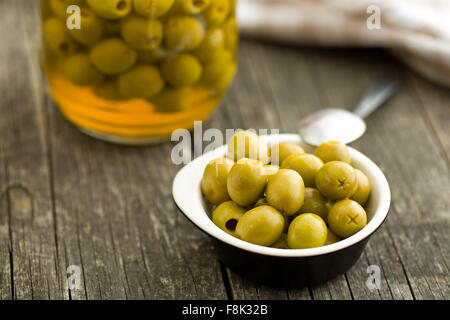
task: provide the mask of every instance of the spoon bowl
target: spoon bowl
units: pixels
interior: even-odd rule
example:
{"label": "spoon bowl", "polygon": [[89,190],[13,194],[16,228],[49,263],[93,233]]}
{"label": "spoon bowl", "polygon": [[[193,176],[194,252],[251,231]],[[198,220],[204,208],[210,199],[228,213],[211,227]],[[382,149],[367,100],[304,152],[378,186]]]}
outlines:
{"label": "spoon bowl", "polygon": [[360,102],[353,112],[342,109],[330,108],[321,110],[312,114],[301,120],[298,127],[298,131],[304,142],[312,146],[318,146],[322,143],[328,141],[337,141],[348,144],[360,138],[366,131],[366,125],[363,119],[367,117],[386,101],[396,90],[398,86],[398,79],[389,77],[383,78],[374,83],[364,94]]}
{"label": "spoon bowl", "polygon": [[363,135],[366,130],[366,124],[361,118],[353,113],[343,109],[327,108],[328,109],[323,109],[308,116],[300,121],[299,126],[299,134],[306,143],[314,146],[318,146],[324,142],[329,141],[339,141],[345,144],[349,144]]}

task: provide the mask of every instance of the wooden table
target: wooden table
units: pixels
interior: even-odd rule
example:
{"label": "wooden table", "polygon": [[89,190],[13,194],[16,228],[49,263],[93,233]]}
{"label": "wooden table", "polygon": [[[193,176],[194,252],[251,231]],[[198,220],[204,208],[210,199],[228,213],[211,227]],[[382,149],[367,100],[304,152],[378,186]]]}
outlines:
{"label": "wooden table", "polygon": [[[333,50],[284,46],[243,39],[240,51],[240,71],[225,101],[204,127],[229,128],[278,128],[282,132],[295,132],[297,121],[312,111],[325,106],[348,108],[354,106],[363,90],[382,74],[393,71],[403,76],[404,82],[399,92],[385,107],[368,118],[368,133],[353,145],[372,158],[384,171],[390,183],[393,199],[390,213],[384,225],[373,237],[356,265],[346,274],[320,286],[298,289],[271,288],[253,283],[230,271],[219,262],[207,237],[190,224],[176,208],[171,195],[171,182],[179,168],[170,162],[171,142],[143,148],[122,147],[97,141],[82,134],[60,115],[47,91],[38,63],[39,41],[37,1],[21,0],[0,0],[0,27],[1,32],[0,73],[0,299],[341,299],[450,299],[449,257],[449,219],[450,91],[429,82],[414,74],[384,52],[377,50]],[[368,265],[378,265],[382,272],[381,290],[370,291],[365,285]],[[71,265],[80,266],[82,275],[81,290],[66,290],[67,267]]]}

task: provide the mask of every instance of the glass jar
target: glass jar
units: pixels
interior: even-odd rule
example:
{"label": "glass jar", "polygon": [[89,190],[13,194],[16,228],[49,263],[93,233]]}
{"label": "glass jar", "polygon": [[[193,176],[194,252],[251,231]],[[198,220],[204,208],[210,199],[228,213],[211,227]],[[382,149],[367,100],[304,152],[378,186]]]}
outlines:
{"label": "glass jar", "polygon": [[41,0],[43,43],[43,68],[48,80],[51,93],[64,116],[84,132],[93,136],[113,142],[129,144],[147,144],[167,137],[177,128],[191,129],[195,120],[206,120],[218,105],[237,70],[237,57],[238,33],[235,16],[236,0]]}

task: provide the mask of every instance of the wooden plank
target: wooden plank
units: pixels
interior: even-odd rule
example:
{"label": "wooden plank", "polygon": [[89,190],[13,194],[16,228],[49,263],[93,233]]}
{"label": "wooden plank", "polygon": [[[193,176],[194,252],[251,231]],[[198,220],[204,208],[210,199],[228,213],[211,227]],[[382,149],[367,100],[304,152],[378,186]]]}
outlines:
{"label": "wooden plank", "polygon": [[[2,205],[0,238],[5,245],[5,237],[9,238],[10,259],[5,259],[4,249],[1,250],[2,258],[0,264],[2,298],[29,299],[61,299],[65,295],[58,269],[58,260],[55,242],[54,223],[51,198],[50,175],[45,138],[45,129],[40,110],[42,106],[42,86],[36,62],[39,51],[37,47],[27,41],[29,27],[36,29],[37,20],[34,10],[34,5],[27,1],[0,1],[0,22],[4,46],[0,53],[0,84],[2,100],[0,106],[3,116],[0,125],[2,135],[1,148],[2,178]],[[10,274],[10,281],[7,280],[8,269]],[[8,218],[4,219],[7,211]]]}
{"label": "wooden plank", "polygon": [[155,147],[139,148],[129,148],[111,145],[84,136],[62,118],[53,106],[49,107],[53,164],[55,173],[55,195],[56,211],[59,218],[58,231],[70,264],[83,265],[85,289],[87,299],[107,298],[134,299],[174,299],[227,298],[219,265],[213,254],[209,241],[186,220],[175,206],[171,198],[171,184],[178,168],[170,165],[171,144],[167,143]]}
{"label": "wooden plank", "polygon": [[409,78],[412,87],[416,93],[418,98],[421,102],[420,106],[421,106],[422,115],[428,125],[430,130],[436,137],[444,155],[450,164],[450,89],[433,84],[429,82],[417,75],[411,74]]}

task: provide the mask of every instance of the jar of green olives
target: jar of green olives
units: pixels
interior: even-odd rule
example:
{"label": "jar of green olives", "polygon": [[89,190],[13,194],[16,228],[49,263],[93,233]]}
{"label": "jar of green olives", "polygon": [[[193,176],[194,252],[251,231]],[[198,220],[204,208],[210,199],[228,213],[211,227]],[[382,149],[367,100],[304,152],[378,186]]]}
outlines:
{"label": "jar of green olives", "polygon": [[51,93],[64,116],[83,131],[93,136],[113,142],[129,144],[148,144],[168,136],[177,128],[192,128],[195,120],[206,120],[217,106],[233,78],[237,68],[237,48],[239,36],[235,16],[236,0],[41,0],[43,47],[43,67],[47,77]]}

